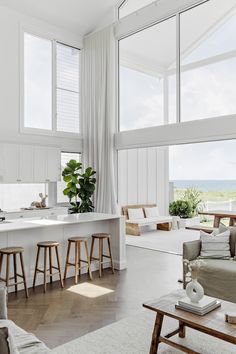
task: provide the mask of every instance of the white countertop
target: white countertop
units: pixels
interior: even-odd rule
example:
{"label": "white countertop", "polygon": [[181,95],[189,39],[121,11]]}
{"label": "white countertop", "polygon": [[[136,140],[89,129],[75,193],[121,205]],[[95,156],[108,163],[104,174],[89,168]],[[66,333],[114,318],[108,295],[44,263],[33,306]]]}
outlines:
{"label": "white countertop", "polygon": [[27,229],[32,229],[45,227],[52,226],[67,225],[69,224],[84,223],[107,220],[117,219],[123,217],[119,215],[96,213],[82,213],[80,214],[66,214],[55,216],[42,217],[32,218],[17,219],[7,220],[7,223],[0,223],[0,232],[7,232],[20,230]]}

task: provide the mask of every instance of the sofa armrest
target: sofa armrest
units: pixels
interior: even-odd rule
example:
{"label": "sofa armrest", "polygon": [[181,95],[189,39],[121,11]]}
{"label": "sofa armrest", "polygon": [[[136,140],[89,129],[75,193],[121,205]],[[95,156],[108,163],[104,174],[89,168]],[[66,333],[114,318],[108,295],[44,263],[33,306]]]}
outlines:
{"label": "sofa armrest", "polygon": [[7,319],[7,290],[3,283],[0,283],[0,319]]}
{"label": "sofa armrest", "polygon": [[201,245],[201,241],[199,240],[193,240],[195,241],[184,242],[183,245],[183,259],[186,259],[190,261],[196,259],[200,254]]}

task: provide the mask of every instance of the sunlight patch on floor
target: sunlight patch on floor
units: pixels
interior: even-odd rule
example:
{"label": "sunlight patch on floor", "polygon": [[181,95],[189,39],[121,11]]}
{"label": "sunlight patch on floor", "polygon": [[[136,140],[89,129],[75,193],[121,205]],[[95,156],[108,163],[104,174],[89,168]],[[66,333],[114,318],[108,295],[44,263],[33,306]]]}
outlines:
{"label": "sunlight patch on floor", "polygon": [[103,287],[88,283],[82,283],[80,284],[74,285],[67,289],[67,291],[69,291],[86,297],[91,298],[96,298],[113,292],[115,291],[104,287]]}

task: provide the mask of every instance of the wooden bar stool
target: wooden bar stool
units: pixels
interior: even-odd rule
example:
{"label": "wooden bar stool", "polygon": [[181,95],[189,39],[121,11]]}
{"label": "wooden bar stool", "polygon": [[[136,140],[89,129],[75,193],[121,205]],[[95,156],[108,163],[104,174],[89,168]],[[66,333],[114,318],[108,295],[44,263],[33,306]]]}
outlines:
{"label": "wooden bar stool", "polygon": [[[24,249],[21,247],[6,247],[8,248],[4,248],[0,249],[0,273],[1,275],[3,260],[4,256],[6,256],[6,277],[4,278],[0,278],[1,281],[4,281],[7,287],[14,286],[15,286],[15,293],[17,293],[19,284],[24,284],[25,294],[27,299],[29,297],[24,268],[23,257],[23,253]],[[10,278],[10,258],[11,254],[13,256],[14,272],[14,276]],[[17,272],[17,254],[20,258],[21,270],[22,275]],[[9,280],[11,280],[14,279],[14,283],[10,284]],[[18,278],[19,277],[24,280],[18,282]]]}
{"label": "wooden bar stool", "polygon": [[[102,276],[103,264],[106,263],[103,259],[103,258],[107,258],[110,259],[111,267],[113,273],[114,275],[114,270],[112,254],[111,250],[110,239],[110,234],[104,233],[97,233],[92,235],[92,240],[90,256],[90,262],[92,262],[92,260],[96,260],[99,261],[99,277],[101,277]],[[97,258],[93,256],[94,246],[94,245],[96,238],[99,242],[99,257]],[[103,252],[103,240],[107,240],[109,255],[104,255]]]}
{"label": "wooden bar stool", "polygon": [[[61,275],[60,262],[58,250],[59,243],[55,241],[46,241],[44,242],[39,242],[37,245],[37,252],[35,268],[33,284],[33,288],[35,288],[36,278],[38,272],[44,274],[44,292],[46,292],[47,281],[46,283],[47,272],[49,272],[50,279],[50,283],[54,282],[52,277],[57,274],[59,274],[60,283],[62,288],[64,287],[63,280]],[[43,270],[38,268],[38,263],[41,249],[44,249],[44,266]],[[56,249],[55,250],[57,262],[57,266],[53,266],[52,263],[52,249]],[[49,269],[47,269],[47,252],[49,256]],[[53,269],[58,271],[53,273]]]}
{"label": "wooden bar stool", "polygon": [[[81,274],[81,269],[86,266],[81,266],[81,263],[86,263],[86,265],[91,281],[92,279],[92,275],[90,263],[90,259],[88,250],[88,246],[87,241],[88,237],[72,237],[68,239],[68,244],[66,260],[64,276],[64,279],[66,279],[68,266],[74,266],[75,268],[75,284],[79,283],[78,282],[78,272],[80,276]],[[69,260],[70,256],[70,251],[72,242],[73,243],[75,244],[75,263],[71,263]],[[86,255],[87,260],[85,260],[81,259],[81,244],[84,244]]]}

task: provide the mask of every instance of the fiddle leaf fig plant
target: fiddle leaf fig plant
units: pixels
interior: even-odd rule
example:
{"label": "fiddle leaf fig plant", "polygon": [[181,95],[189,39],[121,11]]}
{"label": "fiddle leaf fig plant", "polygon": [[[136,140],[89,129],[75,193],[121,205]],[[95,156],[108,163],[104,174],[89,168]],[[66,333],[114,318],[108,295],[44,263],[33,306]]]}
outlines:
{"label": "fiddle leaf fig plant", "polygon": [[81,174],[82,167],[82,163],[78,162],[75,160],[70,160],[66,165],[66,166],[62,173],[63,179],[67,184],[67,185],[63,192],[68,198],[72,208],[69,209],[70,213],[80,213],[91,212],[94,208],[93,203],[91,199],[95,190],[96,178],[93,176],[97,173],[90,167],[86,168],[85,172]]}
{"label": "fiddle leaf fig plant", "polygon": [[89,212],[93,211],[94,207],[91,198],[94,193],[96,180],[94,176],[97,173],[90,167],[89,166],[81,176],[80,174],[79,183],[79,188],[78,195],[81,201],[80,205],[79,206],[79,211],[80,213]]}

